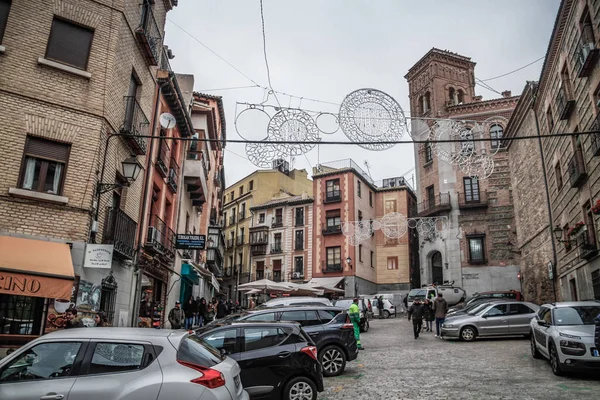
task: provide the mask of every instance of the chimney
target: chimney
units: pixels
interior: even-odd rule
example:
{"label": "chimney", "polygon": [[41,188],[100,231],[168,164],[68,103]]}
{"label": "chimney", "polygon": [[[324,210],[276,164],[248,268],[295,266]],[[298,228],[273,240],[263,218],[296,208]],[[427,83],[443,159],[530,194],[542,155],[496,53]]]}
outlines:
{"label": "chimney", "polygon": [[477,95],[479,96],[474,96],[473,98],[474,102],[478,102],[482,100],[482,95]]}
{"label": "chimney", "polygon": [[505,98],[507,98],[511,97],[511,91],[509,90],[507,90],[502,92],[502,96]]}

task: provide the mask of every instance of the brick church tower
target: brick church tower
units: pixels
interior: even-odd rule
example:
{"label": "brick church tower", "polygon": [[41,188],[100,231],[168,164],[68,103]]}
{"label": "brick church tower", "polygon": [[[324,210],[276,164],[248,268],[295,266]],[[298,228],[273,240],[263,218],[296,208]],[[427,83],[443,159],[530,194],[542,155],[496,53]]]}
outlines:
{"label": "brick church tower", "polygon": [[[509,91],[503,93],[501,98],[483,101],[475,92],[475,64],[470,58],[447,51],[433,48],[410,69],[405,77],[408,81],[412,127],[420,126],[419,130],[433,126],[436,119],[453,119],[463,121],[472,126],[479,124],[483,129],[483,138],[490,138],[489,142],[468,142],[460,145],[472,146],[475,155],[494,155],[494,172],[486,179],[478,179],[464,173],[459,166],[438,159],[432,146],[428,144],[415,144],[415,154],[418,204],[417,211],[419,217],[447,216],[449,224],[440,235],[420,238],[420,257],[421,283],[441,283],[451,280],[471,294],[477,291],[519,289],[516,241],[507,154],[503,147],[502,134],[517,103],[518,96],[512,97]],[[419,118],[422,122],[416,123],[414,118]],[[425,139],[424,133],[420,138]]]}

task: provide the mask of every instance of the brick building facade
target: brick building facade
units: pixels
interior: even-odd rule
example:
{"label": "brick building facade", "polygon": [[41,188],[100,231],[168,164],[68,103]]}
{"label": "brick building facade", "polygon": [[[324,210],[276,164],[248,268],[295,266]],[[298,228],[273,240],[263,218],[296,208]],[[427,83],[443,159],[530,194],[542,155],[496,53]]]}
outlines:
{"label": "brick building facade", "polygon": [[[569,136],[554,136],[555,133],[574,133],[600,130],[600,110],[600,3],[596,1],[576,0],[563,0],[560,6],[546,56],[539,83],[528,83],[507,131],[510,137],[542,135],[540,140],[516,140],[511,143],[509,150],[519,236],[518,242],[523,256],[522,267],[525,294],[529,300],[540,302],[554,300],[554,289],[558,300],[600,299],[600,262],[598,256],[598,214],[593,210],[600,197],[599,170],[600,140],[599,134],[585,134]],[[549,274],[547,264],[554,263],[553,278]]]}
{"label": "brick building facade", "polygon": [[418,206],[418,217],[448,216],[449,224],[442,234],[435,237],[422,238],[420,247],[421,281],[425,284],[453,281],[471,294],[476,291],[512,289],[520,289],[517,278],[519,261],[515,246],[516,239],[511,194],[508,158],[500,139],[519,98],[504,92],[502,98],[484,101],[475,94],[475,63],[469,58],[454,53],[433,48],[412,67],[405,77],[408,81],[411,115],[421,118],[430,128],[437,119],[453,119],[467,122],[467,128],[477,124],[483,128],[482,136],[491,142],[472,142],[466,143],[477,154],[492,154],[495,165],[493,173],[486,179],[476,179],[466,174],[457,166],[438,159],[430,144],[420,144],[415,146]]}
{"label": "brick building facade", "polygon": [[[80,308],[91,312],[100,306],[108,311],[113,325],[130,325],[134,311],[130,300],[134,269],[131,265],[137,243],[135,239],[140,217],[140,199],[144,180],[142,175],[127,187],[119,189],[120,205],[111,215],[115,193],[107,190],[97,203],[95,193],[99,183],[124,183],[120,164],[133,154],[138,163],[145,164],[146,140],[137,140],[127,135],[148,134],[153,116],[157,89],[155,73],[160,57],[166,13],[174,7],[175,1],[124,1],[111,3],[92,1],[55,0],[42,2],[22,0],[5,7],[0,30],[0,99],[3,111],[0,118],[5,128],[2,135],[5,152],[0,168],[4,174],[0,187],[0,235],[28,238],[29,251],[35,251],[36,241],[69,243],[73,272],[82,283],[77,287],[93,294],[94,303],[81,303]],[[83,268],[86,242],[115,244],[115,256],[110,269]],[[25,305],[36,318],[26,333],[36,335],[48,330],[38,318],[43,307],[52,307],[52,301],[26,296]],[[0,294],[3,313],[14,305],[10,294]],[[126,235],[114,223],[116,216],[127,225]],[[122,133],[124,137],[116,137],[105,146],[108,136],[115,133]],[[95,223],[95,210],[100,213]]]}

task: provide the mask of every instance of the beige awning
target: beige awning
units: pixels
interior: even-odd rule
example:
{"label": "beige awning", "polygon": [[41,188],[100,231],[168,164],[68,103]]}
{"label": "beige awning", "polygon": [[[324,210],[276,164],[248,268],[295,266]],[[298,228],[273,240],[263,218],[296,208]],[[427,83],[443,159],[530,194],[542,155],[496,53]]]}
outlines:
{"label": "beige awning", "polygon": [[68,244],[4,236],[0,236],[0,293],[15,295],[50,298],[67,299],[71,298],[74,279],[74,273],[70,250]]}

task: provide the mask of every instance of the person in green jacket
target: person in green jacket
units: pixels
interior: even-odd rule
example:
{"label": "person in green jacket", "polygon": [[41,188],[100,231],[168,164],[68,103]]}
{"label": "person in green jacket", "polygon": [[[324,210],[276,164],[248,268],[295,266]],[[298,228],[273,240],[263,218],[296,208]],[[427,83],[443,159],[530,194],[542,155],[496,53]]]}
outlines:
{"label": "person in green jacket", "polygon": [[358,306],[359,298],[353,298],[353,302],[349,308],[348,314],[353,325],[354,331],[354,335],[356,340],[357,346],[359,350],[364,350],[364,347],[361,346],[360,337],[360,310]]}

